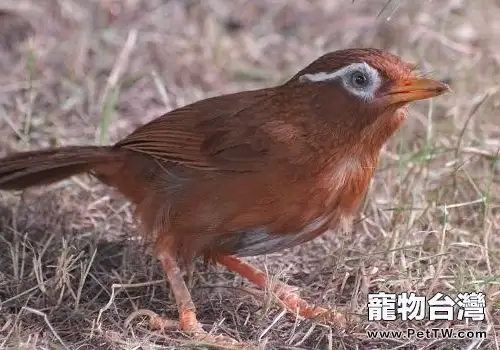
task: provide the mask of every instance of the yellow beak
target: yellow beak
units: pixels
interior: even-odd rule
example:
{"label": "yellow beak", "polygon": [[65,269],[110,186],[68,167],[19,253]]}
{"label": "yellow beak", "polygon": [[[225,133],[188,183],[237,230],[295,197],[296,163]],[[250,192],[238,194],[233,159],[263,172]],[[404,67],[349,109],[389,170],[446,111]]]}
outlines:
{"label": "yellow beak", "polygon": [[387,96],[391,104],[400,103],[406,103],[438,96],[447,92],[451,91],[448,85],[439,81],[427,78],[411,77],[411,78],[404,80],[393,85],[387,93]]}

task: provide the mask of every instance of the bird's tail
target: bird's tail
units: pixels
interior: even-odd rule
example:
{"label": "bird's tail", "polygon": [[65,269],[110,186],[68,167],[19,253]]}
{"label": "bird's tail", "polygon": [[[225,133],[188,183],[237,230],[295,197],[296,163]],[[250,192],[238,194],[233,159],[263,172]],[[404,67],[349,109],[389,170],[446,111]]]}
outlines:
{"label": "bird's tail", "polygon": [[112,147],[94,146],[71,146],[58,148],[18,153],[6,157],[0,160],[0,189],[5,190],[16,190],[34,186],[44,185],[56,182],[75,175],[91,171],[98,165],[117,161],[120,157],[120,152]]}

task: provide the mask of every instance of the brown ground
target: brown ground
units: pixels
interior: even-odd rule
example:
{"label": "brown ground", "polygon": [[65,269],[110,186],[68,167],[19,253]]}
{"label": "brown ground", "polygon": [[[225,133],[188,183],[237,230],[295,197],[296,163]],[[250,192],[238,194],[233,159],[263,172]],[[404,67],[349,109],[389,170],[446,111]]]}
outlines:
{"label": "brown ground", "polygon": [[[362,322],[346,332],[281,315],[281,307],[269,298],[263,305],[247,283],[220,268],[199,266],[191,288],[202,322],[220,332],[273,349],[499,349],[499,304],[500,224],[499,163],[495,160],[499,148],[500,12],[498,0],[393,1],[384,9],[387,0],[331,1],[275,1],[85,0],[2,0],[0,7],[16,10],[22,17],[0,12],[0,153],[46,146],[116,141],[140,124],[176,107],[207,96],[272,85],[280,82],[327,50],[357,46],[381,47],[418,63],[426,72],[449,81],[455,93],[411,107],[412,117],[383,151],[378,172],[361,211],[355,232],[348,235],[330,234],[294,250],[255,260],[272,274],[302,288],[302,295],[320,304],[352,307],[355,312],[366,315],[367,293],[382,290],[392,292],[415,291],[422,295],[475,290],[487,293],[487,321],[481,324],[452,323],[456,328],[489,329],[488,340],[445,340],[389,339],[377,342],[367,339],[366,329],[421,329],[451,326],[443,322]],[[122,349],[194,348],[179,332],[156,333],[149,331],[143,319],[135,319],[127,328],[123,321],[137,308],[149,308],[172,318],[177,316],[160,268],[132,236],[131,209],[119,196],[86,177],[79,177],[49,188],[26,191],[23,195],[0,193],[0,348],[80,349],[99,348]],[[30,20],[33,31],[23,21]]]}

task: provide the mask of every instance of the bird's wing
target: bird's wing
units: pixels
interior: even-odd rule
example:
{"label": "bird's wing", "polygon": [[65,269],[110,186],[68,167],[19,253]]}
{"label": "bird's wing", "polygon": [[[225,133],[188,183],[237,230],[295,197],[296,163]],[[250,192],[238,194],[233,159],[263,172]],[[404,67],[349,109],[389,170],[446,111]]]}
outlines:
{"label": "bird's wing", "polygon": [[121,147],[152,156],[160,160],[172,162],[194,168],[209,170],[254,171],[266,164],[270,146],[269,137],[261,127],[266,121],[266,106],[272,104],[273,92],[270,88],[210,98],[172,111],[144,125],[119,142],[114,146]]}

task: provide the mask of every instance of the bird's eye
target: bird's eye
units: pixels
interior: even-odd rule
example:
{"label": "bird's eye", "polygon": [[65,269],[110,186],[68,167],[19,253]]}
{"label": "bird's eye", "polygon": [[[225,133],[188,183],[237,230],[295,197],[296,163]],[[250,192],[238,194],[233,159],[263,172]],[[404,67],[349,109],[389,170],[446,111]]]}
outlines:
{"label": "bird's eye", "polygon": [[361,88],[362,88],[366,87],[369,83],[369,79],[367,76],[367,75],[360,71],[355,71],[351,76],[351,81],[354,87]]}

